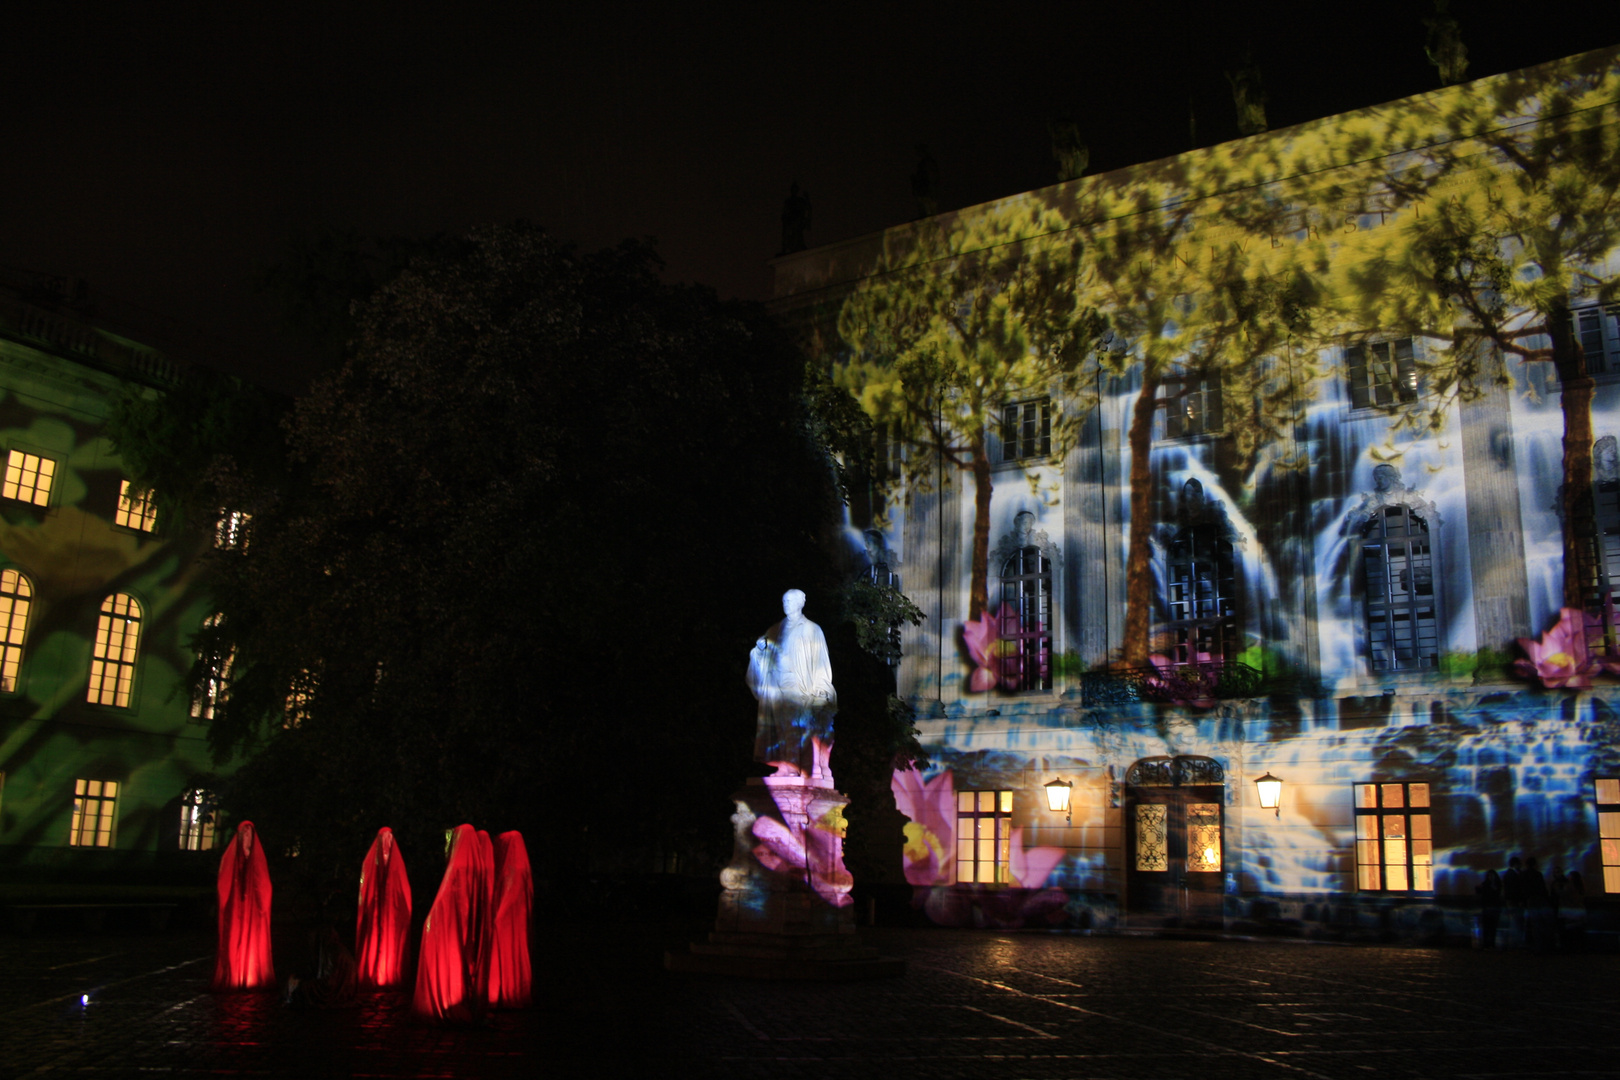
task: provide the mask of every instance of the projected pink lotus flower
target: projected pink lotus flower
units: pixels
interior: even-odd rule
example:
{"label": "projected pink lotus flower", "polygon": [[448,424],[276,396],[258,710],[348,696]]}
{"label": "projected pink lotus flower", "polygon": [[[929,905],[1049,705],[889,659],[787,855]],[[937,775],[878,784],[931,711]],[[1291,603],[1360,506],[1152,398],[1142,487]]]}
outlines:
{"label": "projected pink lotus flower", "polygon": [[1013,885],[1032,889],[1041,888],[1064,855],[1064,849],[1057,847],[1039,847],[1024,849],[1022,845],[1022,827],[1015,827],[1010,831],[1009,870]]}
{"label": "projected pink lotus flower", "polygon": [[955,838],[955,797],[952,773],[947,769],[933,780],[925,782],[920,772],[914,768],[894,771],[890,781],[898,810],[909,819],[904,829],[903,867],[908,883],[921,886],[949,883],[954,879]]}
{"label": "projected pink lotus flower", "polygon": [[976,667],[968,679],[969,692],[983,692],[993,689],[999,680],[997,665],[998,657],[1000,614],[992,615],[988,612],[983,612],[979,620],[964,621],[962,632],[964,642]]}
{"label": "projected pink lotus flower", "polygon": [[[831,802],[802,786],[784,786],[771,792],[781,818],[762,815],[754,820],[753,833],[762,842],[753,849],[753,856],[767,869],[780,872],[798,871],[804,874],[814,892],[832,907],[845,907],[853,902],[850,892],[854,880],[843,862],[842,851],[845,823],[839,803]],[[823,762],[828,752],[817,739],[815,748]]]}
{"label": "projected pink lotus flower", "polygon": [[1515,673],[1525,677],[1539,679],[1545,688],[1561,688],[1578,689],[1590,687],[1594,676],[1609,673],[1620,673],[1620,661],[1589,654],[1587,644],[1586,615],[1578,609],[1562,608],[1560,621],[1545,633],[1539,641],[1523,638],[1517,639],[1528,658],[1515,661],[1513,668]]}

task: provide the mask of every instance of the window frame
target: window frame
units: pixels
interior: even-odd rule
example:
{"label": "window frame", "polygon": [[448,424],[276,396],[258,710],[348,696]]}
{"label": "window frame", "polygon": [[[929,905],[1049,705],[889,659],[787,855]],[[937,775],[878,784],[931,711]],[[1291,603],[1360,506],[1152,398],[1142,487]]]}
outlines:
{"label": "window frame", "polygon": [[[104,598],[98,616],[96,635],[92,643],[92,655],[88,679],[87,700],[90,704],[118,708],[132,708],[134,703],[141,628],[145,610],[136,597],[128,593],[113,593]],[[112,688],[108,701],[106,672],[110,664],[113,671]],[[117,648],[119,655],[115,658],[107,652],[108,648]],[[126,602],[122,612],[117,610],[120,597]],[[122,629],[114,625],[116,619],[123,619]]]}
{"label": "window frame", "polygon": [[1599,863],[1602,874],[1602,892],[1609,894],[1620,893],[1620,777],[1593,777],[1594,808],[1598,833]]}
{"label": "window frame", "polygon": [[[74,782],[73,805],[68,841],[69,847],[116,848],[117,805],[123,786],[120,781],[76,778]],[[94,817],[86,818],[85,811],[93,806],[95,810]],[[108,785],[112,789],[111,794],[106,794]],[[95,785],[95,791],[90,791],[91,785]],[[85,843],[87,836],[91,842]]]}
{"label": "window frame", "polygon": [[[1581,348],[1588,376],[1599,379],[1609,379],[1620,375],[1620,304],[1600,304],[1584,305],[1570,309],[1572,335]],[[1589,332],[1582,324],[1585,318],[1596,316],[1596,348],[1597,364],[1593,362],[1594,352],[1588,348]]]}
{"label": "window frame", "polygon": [[[1014,792],[1009,789],[965,789],[956,792],[956,884],[1011,886],[1011,837],[1014,812]],[[989,836],[981,836],[980,824],[990,822]],[[979,857],[986,849],[986,843],[991,857],[987,860]],[[971,797],[974,806],[965,808],[965,802]],[[988,881],[984,878],[988,867]]]}
{"label": "window frame", "polygon": [[[995,660],[999,685],[1016,693],[1044,693],[1053,690],[1053,657],[1055,645],[1054,578],[1053,559],[1039,545],[1026,545],[1016,549],[1003,560],[999,574],[1000,602],[996,612],[999,650]],[[1028,559],[1035,559],[1033,572],[1029,568]]]}
{"label": "window frame", "polygon": [[[1355,892],[1410,895],[1434,893],[1434,783],[1422,780],[1405,781],[1372,781],[1352,785],[1354,837]],[[1405,885],[1390,886],[1390,870],[1398,866]],[[1390,833],[1391,818],[1403,818],[1398,824],[1399,834]],[[1427,844],[1426,859],[1420,862],[1418,848]],[[1391,789],[1399,789],[1398,802],[1390,802]],[[1418,886],[1420,867],[1427,880],[1427,885]],[[1417,789],[1421,789],[1422,802],[1415,802]],[[1390,858],[1399,851],[1400,860]],[[1366,805],[1370,791],[1372,805]]]}
{"label": "window frame", "polygon": [[[1052,455],[1054,402],[1048,394],[1007,402],[1000,406],[996,430],[999,447],[994,460],[994,466],[1007,466],[1037,464],[1050,460]],[[1035,431],[1030,434],[1021,433],[1033,421]],[[1039,410],[1031,417],[1026,417],[1027,410]]]}
{"label": "window frame", "polygon": [[145,533],[155,533],[156,509],[153,492],[149,490],[137,496],[132,495],[133,480],[121,479],[119,494],[114,513],[114,526]]}
{"label": "window frame", "polygon": [[[57,458],[17,446],[10,446],[4,472],[0,477],[0,498],[47,509],[52,506],[57,487],[55,481],[60,475],[60,463]],[[21,493],[21,483],[32,459],[34,482],[29,489],[31,495],[24,497]],[[38,479],[42,473],[46,473],[43,498],[39,494]]]}
{"label": "window frame", "polygon": [[[190,700],[189,717],[199,722],[207,722],[213,719],[218,709],[228,701],[236,651],[233,645],[222,657],[217,652],[211,655],[200,654],[199,659],[207,669],[207,673],[201,685],[194,689]],[[223,618],[222,614],[217,613],[206,618],[201,625],[203,630],[217,629]]]}
{"label": "window frame", "polygon": [[[1235,661],[1245,646],[1244,603],[1245,597],[1236,546],[1211,522],[1182,527],[1165,549],[1164,631],[1170,638],[1163,653],[1174,667]],[[1205,580],[1195,572],[1206,561],[1213,565],[1208,599],[1199,596],[1197,585]],[[1201,635],[1204,630],[1217,630],[1221,651],[1199,647],[1217,639]],[[1198,541],[1203,537],[1214,541],[1213,554],[1200,555]],[[1184,544],[1192,544],[1193,550],[1186,559],[1178,557],[1177,548]],[[1190,569],[1185,579],[1177,579],[1176,570],[1183,565]],[[1199,609],[1204,603],[1216,605],[1212,614],[1203,614]],[[1190,606],[1192,615],[1176,618],[1177,609]],[[1183,596],[1190,588],[1192,595]]]}
{"label": "window frame", "polygon": [[[27,575],[12,567],[0,568],[0,694],[14,694],[20,692],[22,679],[21,667],[26,645],[26,636],[33,605],[33,586]],[[8,584],[14,591],[8,592]],[[14,585],[7,579],[14,579]]]}
{"label": "window frame", "polygon": [[[1388,412],[1416,403],[1423,395],[1424,388],[1419,365],[1419,352],[1416,339],[1412,337],[1364,340],[1344,348],[1344,359],[1351,409],[1355,411]],[[1391,366],[1390,377],[1387,381],[1374,381],[1367,355],[1382,347],[1386,354],[1381,363]],[[1380,388],[1387,390],[1390,400],[1379,400]],[[1398,355],[1403,347],[1406,355]]]}
{"label": "window frame", "polygon": [[[1441,572],[1434,534],[1426,517],[1404,503],[1393,502],[1380,507],[1361,528],[1357,583],[1362,603],[1363,656],[1370,676],[1381,677],[1438,671],[1441,652],[1443,611],[1440,588]],[[1395,619],[1405,612],[1411,644],[1405,647],[1416,654],[1426,643],[1431,652],[1402,658]],[[1403,536],[1390,533],[1389,518],[1398,513],[1405,523]],[[1380,592],[1373,591],[1374,565],[1369,552],[1378,551]],[[1413,531],[1413,523],[1421,527],[1422,545],[1421,560],[1413,550],[1418,534]],[[1404,550],[1400,571],[1390,552],[1397,544]],[[1421,614],[1426,602],[1429,613],[1428,636],[1424,638]],[[1380,641],[1386,657],[1383,667],[1377,658]],[[1408,575],[1411,585],[1402,585],[1397,574]],[[1398,587],[1404,590],[1403,599],[1392,599]],[[1383,630],[1375,629],[1375,618],[1383,618]],[[1426,578],[1427,593],[1417,590]]]}
{"label": "window frame", "polygon": [[214,547],[218,550],[245,553],[249,545],[249,531],[253,516],[248,512],[221,507],[215,528]]}
{"label": "window frame", "polygon": [[[1159,404],[1163,412],[1163,438],[1173,440],[1221,435],[1225,430],[1223,383],[1218,373],[1190,371],[1182,369],[1168,374],[1161,384]],[[1197,403],[1181,407],[1172,407],[1182,402]]]}
{"label": "window frame", "polygon": [[180,850],[195,852],[212,851],[217,834],[217,804],[213,793],[201,788],[190,788],[182,794],[180,808],[180,828],[178,842]]}

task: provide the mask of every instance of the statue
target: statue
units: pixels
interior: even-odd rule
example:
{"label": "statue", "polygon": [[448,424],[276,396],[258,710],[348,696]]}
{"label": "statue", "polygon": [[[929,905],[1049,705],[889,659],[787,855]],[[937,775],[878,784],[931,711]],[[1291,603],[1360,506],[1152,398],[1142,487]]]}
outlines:
{"label": "statue", "polygon": [[529,933],[532,920],[533,890],[530,862],[521,833],[509,830],[499,835],[494,841],[495,883],[488,965],[488,1005],[493,1009],[525,1008],[532,1004],[532,969]]}
{"label": "statue", "polygon": [[412,895],[404,861],[398,850],[391,828],[381,827],[367,854],[362,868],[357,916],[356,941],[359,983],[364,988],[389,988],[403,983],[407,977],[408,940],[411,927]]}
{"label": "statue", "polygon": [[412,1010],[419,1018],[456,1023],[477,1023],[485,1010],[487,991],[483,967],[492,888],[492,871],[489,850],[470,825],[462,824],[449,833],[446,870],[421,935]]}
{"label": "statue", "polygon": [[218,874],[218,949],[215,969],[210,988],[215,991],[248,990],[274,987],[276,983],[271,952],[271,907],[272,891],[265,858],[252,821],[242,821],[222,858]]}
{"label": "statue", "polygon": [[1230,84],[1240,132],[1245,136],[1260,134],[1268,129],[1265,108],[1267,97],[1263,88],[1260,69],[1250,54],[1245,53],[1237,72],[1228,72],[1226,76]]}
{"label": "statue", "polygon": [[815,776],[824,771],[824,761],[818,763],[816,739],[824,756],[832,741],[836,696],[824,633],[819,626],[802,615],[806,594],[795,588],[783,594],[784,619],[765,632],[751,651],[746,681],[759,703],[754,757],[776,767],[776,776]]}
{"label": "statue", "polygon": [[807,249],[805,234],[811,223],[811,205],[807,193],[801,191],[796,182],[791,185],[790,194],[784,202],[781,214],[782,244],[779,256]]}

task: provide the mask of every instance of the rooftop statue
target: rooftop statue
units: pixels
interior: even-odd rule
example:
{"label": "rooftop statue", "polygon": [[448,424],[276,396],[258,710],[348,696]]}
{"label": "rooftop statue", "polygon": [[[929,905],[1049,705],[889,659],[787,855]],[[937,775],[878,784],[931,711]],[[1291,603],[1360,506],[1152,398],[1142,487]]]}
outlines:
{"label": "rooftop statue", "polygon": [[821,742],[823,754],[831,744],[837,702],[825,637],[820,627],[803,616],[805,593],[795,588],[783,594],[784,619],[762,634],[751,652],[746,682],[759,703],[754,757],[776,767],[776,776],[809,776],[815,774],[816,739]]}

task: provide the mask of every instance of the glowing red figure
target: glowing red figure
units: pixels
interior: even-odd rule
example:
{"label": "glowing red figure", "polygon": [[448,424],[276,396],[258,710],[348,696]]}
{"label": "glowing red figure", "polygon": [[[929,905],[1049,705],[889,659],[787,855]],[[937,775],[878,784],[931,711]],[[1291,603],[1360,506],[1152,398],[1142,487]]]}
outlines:
{"label": "glowing red figure", "polygon": [[419,1017],[455,1023],[476,1022],[485,1007],[481,972],[492,875],[489,852],[470,825],[463,824],[452,831],[449,842],[447,868],[422,933],[412,1010]]}
{"label": "glowing red figure", "polygon": [[243,821],[222,856],[218,877],[218,947],[215,970],[210,988],[215,991],[272,988],[276,985],[272,959],[270,922],[272,891],[265,858],[252,822]]}
{"label": "glowing red figure", "polygon": [[495,842],[495,902],[488,971],[488,1000],[491,1008],[523,1008],[532,1004],[532,979],[529,936],[533,893],[529,859],[520,832],[510,831],[500,835]]}
{"label": "glowing red figure", "polygon": [[477,832],[478,843],[483,857],[481,887],[484,900],[484,915],[480,940],[477,992],[481,1002],[487,1001],[489,994],[489,974],[493,936],[495,887],[494,860],[494,848],[489,834],[480,828]]}
{"label": "glowing red figure", "polygon": [[379,829],[362,866],[356,936],[359,984],[366,988],[383,988],[398,985],[406,980],[406,955],[412,908],[412,896],[405,865],[390,828]]}

